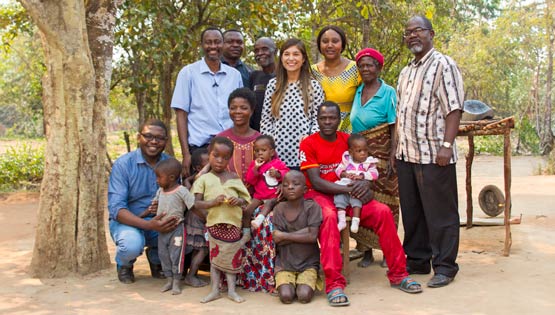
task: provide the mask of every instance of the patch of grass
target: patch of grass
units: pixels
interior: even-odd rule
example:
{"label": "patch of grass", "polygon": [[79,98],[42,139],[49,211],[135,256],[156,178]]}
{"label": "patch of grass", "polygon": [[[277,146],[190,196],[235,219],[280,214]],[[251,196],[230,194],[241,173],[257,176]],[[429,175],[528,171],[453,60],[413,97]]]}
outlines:
{"label": "patch of grass", "polygon": [[15,147],[9,147],[6,152],[0,155],[0,191],[33,190],[38,190],[43,177],[44,169],[44,157],[45,151],[43,145],[36,147],[24,143]]}
{"label": "patch of grass", "polygon": [[534,175],[555,175],[555,151],[552,151],[549,156],[544,167],[540,164],[538,165],[536,170],[534,171]]}

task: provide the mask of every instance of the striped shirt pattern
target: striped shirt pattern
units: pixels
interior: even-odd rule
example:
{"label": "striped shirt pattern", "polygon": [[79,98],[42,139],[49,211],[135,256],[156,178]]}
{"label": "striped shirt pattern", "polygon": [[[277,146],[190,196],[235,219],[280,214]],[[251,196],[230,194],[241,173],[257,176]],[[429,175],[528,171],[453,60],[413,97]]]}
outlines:
{"label": "striped shirt pattern", "polygon": [[[421,60],[412,62],[403,69],[399,77],[397,89],[398,106],[396,111],[397,119],[397,137],[396,158],[410,163],[427,164],[435,163],[438,152],[444,140],[445,126],[445,117],[454,110],[462,110],[464,98],[463,82],[461,74],[455,62],[449,57],[438,52],[432,48]],[[453,142],[453,154],[450,163],[456,163],[457,157],[456,146]]]}

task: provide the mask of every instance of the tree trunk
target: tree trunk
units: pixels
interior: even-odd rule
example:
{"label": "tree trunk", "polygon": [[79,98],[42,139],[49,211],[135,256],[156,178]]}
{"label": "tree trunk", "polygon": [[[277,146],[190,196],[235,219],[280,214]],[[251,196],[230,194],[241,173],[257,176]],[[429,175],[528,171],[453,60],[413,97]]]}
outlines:
{"label": "tree trunk", "polygon": [[[179,61],[180,56],[178,52],[174,52],[171,59],[167,62],[162,65],[161,73],[160,76],[161,94],[162,116],[162,120],[167,126],[171,126],[172,120],[172,115],[171,102],[173,95],[173,86],[172,88],[173,75]],[[173,156],[174,152],[173,145],[171,140],[172,136],[171,128],[168,128],[168,136],[170,140],[166,145],[165,152]]]}
{"label": "tree trunk", "polygon": [[368,19],[363,17],[361,21],[362,25],[362,38],[361,49],[368,47],[369,47],[370,41],[371,20],[371,17],[369,13],[368,15]]}
{"label": "tree trunk", "polygon": [[106,209],[106,191],[107,175],[105,171],[106,141],[106,115],[112,65],[111,64],[116,5],[114,1],[98,0],[81,1],[77,0],[43,1],[39,0],[20,0],[39,29],[44,48],[47,71],[43,80],[43,101],[47,143],[45,161],[45,171],[41,187],[37,229],[30,273],[37,277],[61,277],[72,274],[88,274],[110,266],[105,236],[104,217]]}
{"label": "tree trunk", "polygon": [[548,41],[548,50],[547,57],[548,63],[546,73],[546,82],[545,87],[546,91],[545,102],[545,115],[543,132],[541,138],[541,142],[540,146],[542,155],[548,155],[553,150],[554,138],[552,127],[552,121],[551,117],[552,113],[552,92],[553,70],[553,56],[555,37],[554,33],[555,31],[555,22],[552,15],[552,12],[554,1],[547,1],[546,10],[546,22]]}

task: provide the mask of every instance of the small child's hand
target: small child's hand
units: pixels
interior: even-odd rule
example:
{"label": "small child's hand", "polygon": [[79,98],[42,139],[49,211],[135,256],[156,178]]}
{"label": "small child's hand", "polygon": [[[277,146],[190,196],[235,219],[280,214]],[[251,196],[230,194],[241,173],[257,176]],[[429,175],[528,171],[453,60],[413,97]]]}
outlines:
{"label": "small child's hand", "polygon": [[364,175],[362,174],[357,174],[359,175],[354,175],[354,178],[352,179],[356,180],[360,180],[364,179]]}
{"label": "small child's hand", "polygon": [[255,168],[257,169],[263,165],[265,163],[263,159],[261,158],[257,158],[255,161]]}
{"label": "small child's hand", "polygon": [[139,217],[143,218],[151,216],[155,216],[157,212],[158,205],[158,201],[157,200],[153,200],[146,210],[143,211],[139,216]]}
{"label": "small child's hand", "polygon": [[225,195],[220,195],[213,200],[214,204],[215,205],[219,205],[223,203],[226,203],[227,201]]}
{"label": "small child's hand", "polygon": [[245,201],[241,198],[235,197],[230,197],[228,198],[227,199],[227,204],[231,205],[232,206],[239,206],[243,204],[244,202]]}
{"label": "small child's hand", "polygon": [[273,167],[269,169],[268,172],[270,176],[277,179],[281,178],[281,173],[275,168]]}

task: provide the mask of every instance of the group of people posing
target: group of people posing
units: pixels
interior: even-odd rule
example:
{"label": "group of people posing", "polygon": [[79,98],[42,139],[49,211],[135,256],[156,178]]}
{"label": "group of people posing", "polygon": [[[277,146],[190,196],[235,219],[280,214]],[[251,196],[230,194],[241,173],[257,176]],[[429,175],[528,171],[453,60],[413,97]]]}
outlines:
{"label": "group of people posing", "polygon": [[[278,50],[271,38],[259,38],[254,45],[255,60],[261,69],[254,71],[240,60],[244,49],[243,35],[237,30],[222,32],[216,28],[207,28],[201,33],[202,59],[183,68],[178,74],[171,106],[175,110],[179,140],[183,157],[181,162],[163,153],[168,137],[167,127],[159,120],[148,120],[139,127],[138,149],[119,158],[112,168],[108,190],[110,234],[115,243],[118,280],[124,283],[134,283],[133,264],[145,248],[152,276],[168,280],[161,290],[179,294],[181,282],[197,288],[208,284],[196,275],[206,255],[210,258],[211,290],[200,302],[206,303],[219,298],[221,289],[226,288],[228,297],[235,302],[245,301],[235,290],[237,285],[252,291],[276,292],[283,303],[308,302],[322,285],[319,270],[323,271],[328,302],[332,306],[349,306],[340,247],[340,230],[347,228],[354,234],[361,228],[371,229],[378,236],[391,286],[408,293],[421,293],[423,287],[409,275],[435,273],[426,286],[441,287],[449,284],[458,272],[459,221],[455,164],[457,159],[455,143],[464,97],[462,77],[454,61],[433,48],[434,31],[431,22],[424,16],[414,16],[406,23],[403,40],[415,58],[401,71],[396,90],[379,78],[385,58],[377,49],[365,48],[358,52],[354,62],[341,55],[348,43],[344,31],[336,26],[323,27],[316,40],[323,60],[310,66],[306,47],[301,40],[293,38],[285,41]],[[391,207],[375,198],[397,184],[405,234],[401,245]],[[374,130],[385,130],[382,141],[389,146],[376,150],[369,149],[382,145],[362,135]],[[185,255],[190,254],[190,267],[185,271]]]}

